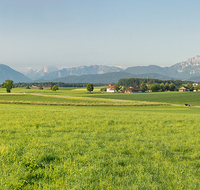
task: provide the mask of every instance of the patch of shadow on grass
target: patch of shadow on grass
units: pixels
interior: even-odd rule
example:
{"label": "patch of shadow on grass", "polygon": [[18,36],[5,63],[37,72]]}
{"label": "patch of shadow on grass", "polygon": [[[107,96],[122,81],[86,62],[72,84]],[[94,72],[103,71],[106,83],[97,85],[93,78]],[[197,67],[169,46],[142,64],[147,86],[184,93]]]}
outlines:
{"label": "patch of shadow on grass", "polygon": [[133,153],[131,149],[127,149],[123,151],[122,150],[122,154],[128,155],[132,155]]}
{"label": "patch of shadow on grass", "polygon": [[118,165],[123,166],[123,167],[127,165],[126,164],[124,161],[118,161]]}
{"label": "patch of shadow on grass", "polygon": [[46,155],[41,158],[41,162],[50,163],[50,162],[59,161],[60,159],[60,158],[54,155]]}
{"label": "patch of shadow on grass", "polygon": [[115,121],[111,120],[109,120],[108,122],[107,120],[107,125],[115,125]]}
{"label": "patch of shadow on grass", "polygon": [[41,158],[37,160],[35,159],[31,159],[27,161],[20,163],[23,167],[24,166],[27,172],[20,178],[20,182],[17,184],[16,185],[12,184],[10,185],[11,189],[23,189],[27,186],[32,186],[38,183],[39,180],[44,178],[44,177],[48,180],[52,180],[50,176],[46,174],[45,173],[45,168],[49,168],[54,169],[52,163],[61,159],[55,155],[52,155],[48,154],[50,155],[45,155],[41,157]]}

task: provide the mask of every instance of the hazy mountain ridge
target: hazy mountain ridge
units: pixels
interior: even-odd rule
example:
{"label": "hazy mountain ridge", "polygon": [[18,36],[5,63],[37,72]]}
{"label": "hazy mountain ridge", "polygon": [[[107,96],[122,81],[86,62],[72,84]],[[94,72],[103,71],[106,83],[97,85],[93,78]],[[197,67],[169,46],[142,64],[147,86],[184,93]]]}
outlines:
{"label": "hazy mountain ridge", "polygon": [[39,79],[41,79],[50,80],[54,78],[59,78],[68,76],[73,75],[81,76],[82,75],[98,74],[102,74],[112,72],[119,72],[124,70],[118,67],[112,66],[111,67],[103,65],[92,65],[90,66],[84,66],[68,68],[64,68],[61,70],[55,71],[51,73],[47,74],[46,74]]}
{"label": "hazy mountain ridge", "polygon": [[141,66],[129,67],[124,71],[126,72],[134,74],[156,73],[161,75],[165,75],[171,77],[184,80],[184,79],[186,80],[192,77],[196,76],[200,76],[200,56],[197,55],[197,56],[188,59],[184,62],[182,62],[176,63],[176,64],[169,67],[162,67],[154,65],[145,66]]}
{"label": "hazy mountain ridge", "polygon": [[45,66],[38,70],[34,70],[30,68],[29,70],[25,72],[26,76],[21,73],[16,71],[5,65],[0,64],[0,83],[4,82],[6,79],[10,79],[15,82],[31,82],[31,78],[32,79],[38,82],[47,81],[70,82],[80,82],[109,83],[116,82],[122,78],[155,78],[163,80],[173,79],[190,80],[200,82],[200,56],[196,56],[185,61],[183,61],[169,67],[161,67],[156,65],[128,67],[128,68],[124,70],[116,66],[94,65],[88,66],[84,66],[68,68],[64,68],[60,70],[54,66]]}
{"label": "hazy mountain ridge", "polygon": [[21,82],[31,82],[32,80],[21,73],[13,69],[6,65],[2,64],[0,64],[0,83],[2,83],[6,80],[8,80],[6,79],[12,80],[16,83]]}
{"label": "hazy mountain ridge", "polygon": [[134,74],[140,74],[153,73],[157,73],[161,75],[166,75],[169,73],[165,70],[166,69],[156,65],[150,65],[148,66],[141,66],[127,67],[129,68],[125,69],[125,73],[126,72]]}
{"label": "hazy mountain ridge", "polygon": [[169,78],[175,78],[185,80],[195,76],[200,76],[200,56],[196,56],[188,59],[184,62],[183,61],[169,67],[162,67],[155,65],[143,66],[139,66],[129,67],[125,70],[115,66],[111,66],[111,67],[103,65],[80,66],[79,67],[65,68],[58,70],[58,68],[54,67],[51,73],[49,69],[46,69],[46,72],[44,67],[41,69],[36,71],[30,70],[30,71],[26,73],[27,74],[25,75],[34,80],[45,80],[45,81],[59,78],[66,77],[72,75],[76,75],[78,76],[96,74],[103,74],[113,72],[119,72],[123,71],[132,74],[141,74],[156,73],[160,75],[166,76]]}
{"label": "hazy mountain ridge", "polygon": [[198,56],[196,56],[192,58],[187,59],[185,62],[180,62],[172,66],[171,65],[171,69],[176,70],[179,74],[183,75],[183,74],[188,76],[189,75],[199,75],[200,73],[200,56],[196,55]]}
{"label": "hazy mountain ridge", "polygon": [[28,71],[23,72],[23,74],[33,80],[36,80],[40,78],[46,74],[48,74],[52,72],[56,71],[59,69],[55,66],[43,66],[41,69],[37,70],[35,70],[31,68],[28,69]]}
{"label": "hazy mountain ridge", "polygon": [[[114,72],[101,74],[95,74],[76,76],[78,75],[72,75],[65,77],[50,80],[48,81],[55,82],[74,83],[116,83],[120,80],[118,79],[127,78],[154,78],[162,80],[167,80],[174,79],[167,76],[161,75],[155,73],[143,74],[133,74],[122,71],[118,72]],[[46,80],[42,79],[41,79],[36,82],[46,82]]]}

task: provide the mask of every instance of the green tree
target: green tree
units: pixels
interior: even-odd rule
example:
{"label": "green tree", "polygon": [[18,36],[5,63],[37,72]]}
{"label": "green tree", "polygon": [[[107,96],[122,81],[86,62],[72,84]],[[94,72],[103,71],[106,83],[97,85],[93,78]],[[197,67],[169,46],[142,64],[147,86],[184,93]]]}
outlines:
{"label": "green tree", "polygon": [[117,82],[114,86],[114,90],[116,90],[118,92],[120,89],[121,87]]}
{"label": "green tree", "polygon": [[169,90],[169,83],[167,81],[165,84],[165,89],[168,90]]}
{"label": "green tree", "polygon": [[192,84],[188,82],[187,85],[187,87],[191,90],[189,91],[193,91],[194,88]]}
{"label": "green tree", "polygon": [[176,88],[175,84],[174,83],[170,83],[169,85],[169,89],[170,91],[174,91]]}
{"label": "green tree", "polygon": [[42,84],[39,84],[39,89],[42,90],[43,90]]}
{"label": "green tree", "polygon": [[156,91],[160,90],[160,84],[159,83],[155,83],[151,85],[151,90],[154,92],[158,92]]}
{"label": "green tree", "polygon": [[94,88],[92,83],[88,83],[86,87],[87,91],[89,91],[91,94],[91,90],[92,92]]}
{"label": "green tree", "polygon": [[147,86],[146,86],[145,82],[142,82],[140,86],[140,87],[143,93],[144,92],[147,90]]}
{"label": "green tree", "polygon": [[7,93],[10,93],[12,88],[13,88],[13,81],[11,80],[6,80],[1,86],[2,88],[6,88]]}
{"label": "green tree", "polygon": [[199,84],[197,87],[196,85],[194,89],[196,90],[199,90],[200,88]]}
{"label": "green tree", "polygon": [[165,91],[165,87],[164,83],[161,83],[160,86],[161,91]]}
{"label": "green tree", "polygon": [[26,89],[30,89],[30,88],[27,84]]}
{"label": "green tree", "polygon": [[56,90],[59,90],[57,85],[55,85],[51,88],[53,89],[51,90],[56,92]]}
{"label": "green tree", "polygon": [[107,90],[106,87],[104,87],[99,90],[102,92],[103,92]]}

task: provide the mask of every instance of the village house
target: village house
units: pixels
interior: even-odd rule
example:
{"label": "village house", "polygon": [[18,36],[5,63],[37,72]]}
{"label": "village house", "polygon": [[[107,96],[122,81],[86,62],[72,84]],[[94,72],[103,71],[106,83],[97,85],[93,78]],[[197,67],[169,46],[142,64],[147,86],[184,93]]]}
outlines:
{"label": "village house", "polygon": [[200,84],[196,82],[197,83],[193,83],[193,86],[198,86]]}
{"label": "village house", "polygon": [[125,91],[125,93],[135,93],[142,92],[142,90],[138,87],[133,87],[132,86],[128,87]]}
{"label": "village house", "polygon": [[109,84],[109,86],[107,88],[106,86],[107,92],[118,92],[113,88],[115,87],[111,85],[113,84]]}
{"label": "village house", "polygon": [[191,90],[187,87],[181,87],[180,89],[179,87],[179,92],[189,91]]}

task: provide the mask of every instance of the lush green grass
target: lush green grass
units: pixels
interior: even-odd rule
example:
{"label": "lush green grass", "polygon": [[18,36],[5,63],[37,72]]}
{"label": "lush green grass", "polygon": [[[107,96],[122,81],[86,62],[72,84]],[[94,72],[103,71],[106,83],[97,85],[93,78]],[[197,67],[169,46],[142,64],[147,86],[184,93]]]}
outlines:
{"label": "lush green grass", "polygon": [[[57,92],[52,91],[49,87],[47,88],[43,88],[45,89],[41,90],[38,88],[32,88],[28,89],[24,88],[13,88],[11,89],[11,93],[25,93],[23,92],[30,93],[39,93],[44,94],[42,93],[47,94],[63,94],[70,93],[68,94],[73,93],[71,94],[75,93],[73,92],[74,90],[78,92],[77,89],[78,88],[69,87],[59,87],[59,90],[55,91]],[[0,93],[6,93],[6,89],[4,88],[0,88]],[[78,90],[82,92],[81,93],[84,91],[85,92],[87,92],[86,88],[79,88],[81,90]]]}
{"label": "lush green grass", "polygon": [[144,105],[148,106],[153,105],[165,105],[161,103],[149,102],[135,101],[119,100],[105,99],[86,97],[82,97],[62,96],[58,95],[34,94],[35,93],[29,94],[19,94],[21,93],[15,94],[11,93],[7,94],[3,93],[5,94],[0,94],[0,103],[15,104],[21,104],[50,105],[71,105],[76,106],[80,105],[89,106],[132,106],[139,105],[143,106]]}
{"label": "lush green grass", "polygon": [[200,189],[200,147],[199,108],[177,107],[168,106],[162,107],[72,107],[21,105],[4,105],[0,104],[0,185],[1,189]]}
{"label": "lush green grass", "polygon": [[[56,93],[49,89],[50,88],[43,89],[45,90],[33,89],[13,88],[11,94],[16,93],[22,93],[26,92],[29,94],[54,95],[61,96],[82,97],[96,98],[111,99],[119,99],[124,100],[141,101],[158,102],[174,104],[178,104],[183,105],[186,103],[188,103],[194,106],[200,106],[200,92],[165,92],[145,93],[134,93],[130,94],[120,93],[101,93],[98,88],[91,94],[87,93],[86,89],[84,88],[75,88],[63,87],[65,88],[60,88]],[[5,89],[0,89],[0,93],[5,93]]]}
{"label": "lush green grass", "polygon": [[[59,90],[55,91],[57,92],[52,91],[49,87],[47,88],[45,88],[42,90],[38,88],[32,88],[28,89],[24,88],[13,88],[11,89],[11,93],[22,93],[26,92],[27,93],[31,93],[52,94],[64,95],[65,94],[86,94],[88,93],[86,88],[84,87],[80,88],[72,87],[59,87]],[[92,93],[101,93],[100,90],[101,87],[94,87],[94,92]],[[4,88],[0,88],[0,93],[6,93],[6,89]]]}
{"label": "lush green grass", "polygon": [[200,92],[155,92],[153,93],[133,93],[129,94],[121,93],[107,93],[101,94],[85,95],[88,96],[98,98],[103,98],[118,99],[129,100],[142,101],[159,102],[163,102],[173,104],[178,104],[183,105],[186,103],[188,103],[194,106],[200,106]]}
{"label": "lush green grass", "polygon": [[84,98],[79,98],[81,97],[76,98],[72,98],[64,96],[62,97],[58,95],[48,96],[46,96],[42,94],[38,95],[22,94],[7,94],[3,95],[0,95],[0,100],[5,100],[22,101],[27,101],[44,102],[84,102],[82,101],[91,102],[96,102],[101,101],[100,99]]}

